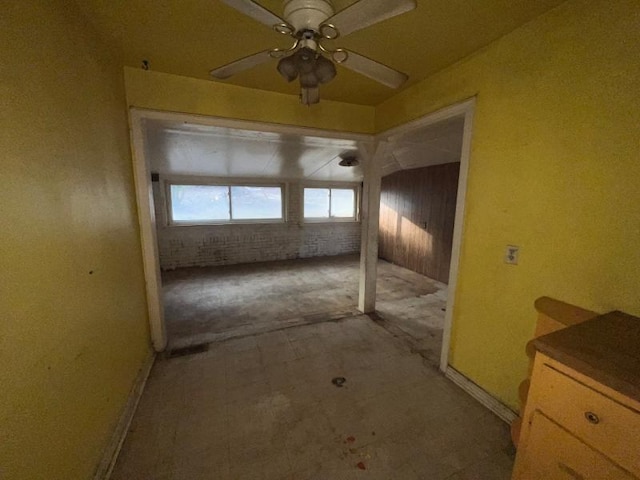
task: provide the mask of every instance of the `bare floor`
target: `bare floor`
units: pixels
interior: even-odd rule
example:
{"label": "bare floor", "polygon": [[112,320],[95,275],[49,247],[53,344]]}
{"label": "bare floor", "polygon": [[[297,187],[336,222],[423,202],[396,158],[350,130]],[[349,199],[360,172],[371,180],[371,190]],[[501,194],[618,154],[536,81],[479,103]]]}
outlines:
{"label": "bare floor", "polygon": [[[319,322],[209,344],[207,352],[173,358],[157,359],[113,475],[114,480],[238,479],[319,480],[363,479],[410,480],[509,479],[512,465],[508,427],[487,410],[445,378],[404,341],[364,314],[333,321]],[[340,388],[331,381],[339,376],[346,380]]]}
{"label": "bare floor", "polygon": [[[276,330],[282,328],[357,315],[359,256],[351,255],[219,267],[189,268],[162,272],[166,322],[170,348],[177,348]],[[433,363],[439,362],[446,301],[446,285],[380,259],[378,266],[377,297],[377,311],[381,324],[397,335],[402,336]]]}

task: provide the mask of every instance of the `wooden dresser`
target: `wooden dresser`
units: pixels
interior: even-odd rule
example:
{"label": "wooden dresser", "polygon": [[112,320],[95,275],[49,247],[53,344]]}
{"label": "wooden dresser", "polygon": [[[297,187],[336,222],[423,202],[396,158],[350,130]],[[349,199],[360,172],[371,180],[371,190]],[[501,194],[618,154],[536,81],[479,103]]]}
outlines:
{"label": "wooden dresser", "polygon": [[[580,323],[598,316],[598,313],[548,297],[541,297],[536,300],[534,305],[538,315],[534,336],[534,338],[539,337],[570,326]],[[532,342],[528,342],[526,351],[527,355],[530,359],[529,374],[527,378],[520,383],[519,390],[519,395],[520,407],[519,412],[520,416],[514,420],[511,426],[511,434],[513,443],[517,447],[519,442],[522,420],[521,418],[525,412],[527,398],[530,385],[530,378],[533,371],[533,366],[535,354],[535,349]]]}
{"label": "wooden dresser", "polygon": [[536,351],[530,387],[524,412],[522,428],[513,476],[513,480],[607,480],[640,478],[640,319],[620,312],[612,312],[534,339],[532,344]]}

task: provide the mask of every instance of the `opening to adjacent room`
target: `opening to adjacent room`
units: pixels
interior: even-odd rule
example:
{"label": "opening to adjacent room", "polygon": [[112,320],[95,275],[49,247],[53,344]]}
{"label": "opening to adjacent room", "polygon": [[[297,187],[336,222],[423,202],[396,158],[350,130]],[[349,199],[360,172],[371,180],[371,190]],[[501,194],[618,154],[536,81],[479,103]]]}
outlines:
{"label": "opening to adjacent room", "polygon": [[376,310],[382,324],[395,334],[403,338],[432,365],[439,365],[441,357],[451,260],[459,178],[465,120],[464,116],[458,116],[413,129],[395,136],[392,142],[391,154],[382,171],[379,225],[378,254],[383,261],[379,264]]}
{"label": "opening to adjacent room", "polygon": [[357,255],[360,245],[360,205],[362,170],[357,164],[347,167],[338,165],[347,154],[357,158],[358,146],[356,140],[165,122],[148,122],[145,129],[147,152],[151,170],[158,254],[162,283],[162,302],[169,345],[171,349],[256,334],[301,324],[356,314],[358,271]]}
{"label": "opening to adjacent room", "polygon": [[[433,365],[446,369],[453,300],[450,283],[455,282],[460,241],[463,203],[465,183],[473,104],[471,100],[378,135],[344,134],[306,129],[138,110],[132,111],[136,173],[149,297],[152,336],[157,350],[172,349],[356,315],[363,277],[361,251],[364,189],[371,180],[364,167],[371,161],[378,144],[387,143],[384,157],[375,159],[381,184],[377,289],[377,318],[385,327],[402,336]],[[202,198],[209,199],[206,208],[197,207]],[[406,181],[405,193],[393,194]],[[147,187],[150,195],[141,196]]]}

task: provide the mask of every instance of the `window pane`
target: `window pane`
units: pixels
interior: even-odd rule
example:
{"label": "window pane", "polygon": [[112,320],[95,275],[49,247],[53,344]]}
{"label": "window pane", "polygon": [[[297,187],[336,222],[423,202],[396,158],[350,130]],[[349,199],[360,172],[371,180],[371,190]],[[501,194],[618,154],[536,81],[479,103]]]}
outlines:
{"label": "window pane", "polygon": [[282,219],[282,189],[278,187],[240,186],[232,186],[231,191],[232,211],[233,219]]}
{"label": "window pane", "polygon": [[184,185],[171,185],[170,189],[171,199],[172,217],[173,221],[210,221],[229,220],[229,209],[228,188],[224,186]]}
{"label": "window pane", "polygon": [[304,188],[304,218],[329,218],[329,189],[317,188]]}
{"label": "window pane", "polygon": [[352,189],[331,189],[331,216],[341,218],[354,218],[355,216],[354,208],[355,204],[355,191]]}

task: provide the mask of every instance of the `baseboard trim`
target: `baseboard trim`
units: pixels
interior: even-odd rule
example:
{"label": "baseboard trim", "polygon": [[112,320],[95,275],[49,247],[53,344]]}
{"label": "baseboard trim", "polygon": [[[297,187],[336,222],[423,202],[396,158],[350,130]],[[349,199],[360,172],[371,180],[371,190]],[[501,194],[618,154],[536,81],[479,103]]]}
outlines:
{"label": "baseboard trim", "polygon": [[459,372],[450,366],[448,366],[445,372],[445,376],[487,408],[506,423],[511,424],[517,417],[516,413],[479,386]]}
{"label": "baseboard trim", "polygon": [[134,416],[152,367],[156,357],[155,353],[151,353],[145,361],[139,371],[124,408],[107,447],[106,447],[101,461],[96,470],[93,480],[108,480],[110,477]]}

